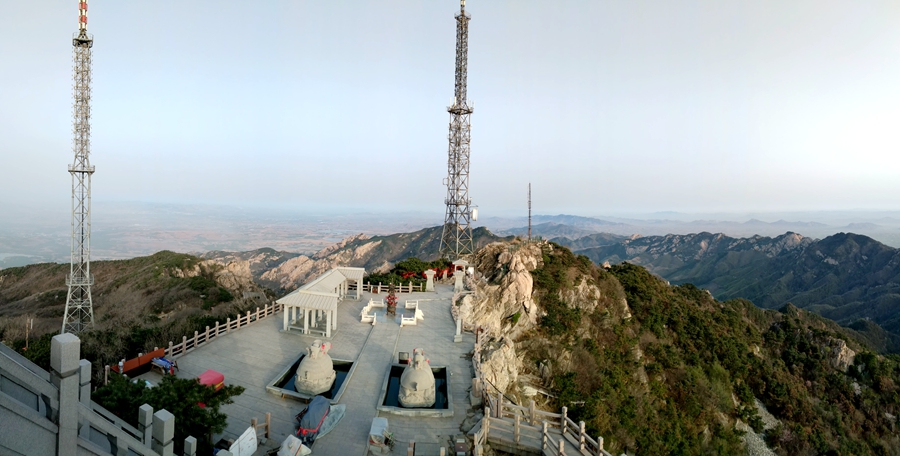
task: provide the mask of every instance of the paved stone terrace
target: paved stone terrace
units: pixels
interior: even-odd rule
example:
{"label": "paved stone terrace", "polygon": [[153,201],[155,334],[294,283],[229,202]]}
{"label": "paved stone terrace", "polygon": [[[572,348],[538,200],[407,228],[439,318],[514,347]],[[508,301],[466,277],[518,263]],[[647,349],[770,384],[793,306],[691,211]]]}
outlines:
{"label": "paved stone terrace", "polygon": [[[386,319],[383,309],[377,311],[378,316],[376,326],[359,322],[360,312],[370,298],[383,299],[385,294],[375,295],[363,293],[360,301],[346,300],[338,305],[338,329],[331,340],[333,347],[329,353],[333,358],[354,360],[357,364],[339,403],[347,405],[346,414],[337,427],[314,446],[313,455],[365,455],[371,419],[380,415],[387,418],[397,441],[393,454],[406,454],[408,441],[416,441],[416,455],[438,455],[442,445],[448,445],[451,438],[460,434],[459,427],[470,408],[468,392],[473,378],[471,361],[466,355],[474,348],[474,335],[465,334],[462,343],[454,343],[455,325],[448,310],[453,295],[452,286],[436,285],[437,292],[404,294],[399,295],[398,314],[402,312],[405,300],[418,300],[425,317],[414,326],[400,327],[398,320]],[[256,454],[262,455],[296,430],[295,417],[306,405],[294,399],[280,397],[267,392],[264,387],[295,360],[317,337],[281,332],[282,315],[276,314],[225,336],[220,337],[179,358],[179,378],[194,378],[209,368],[223,373],[227,384],[242,385],[246,391],[221,409],[229,416],[229,425],[222,436],[236,439],[249,425],[253,417],[263,423],[266,411],[272,414],[272,437]],[[412,353],[414,348],[423,348],[432,365],[449,367],[454,417],[440,418],[407,417],[376,411],[388,365],[395,361],[399,351]]]}

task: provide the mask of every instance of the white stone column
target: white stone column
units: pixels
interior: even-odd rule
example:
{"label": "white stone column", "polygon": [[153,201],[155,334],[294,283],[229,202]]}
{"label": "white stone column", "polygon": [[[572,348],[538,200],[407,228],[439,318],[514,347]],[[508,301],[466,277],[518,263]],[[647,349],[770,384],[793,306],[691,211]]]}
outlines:
{"label": "white stone column", "polygon": [[304,320],[304,334],[309,334],[309,314],[310,310],[305,308],[303,308]]}
{"label": "white stone column", "polygon": [[89,361],[83,359],[79,361],[79,401],[90,409],[91,393],[91,377],[92,373],[91,364]]}
{"label": "white stone column", "polygon": [[175,418],[171,413],[164,409],[154,413],[153,417],[152,434],[152,450],[158,453],[162,456],[174,456],[174,434]]}
{"label": "white stone column", "polygon": [[184,456],[196,456],[197,452],[197,439],[192,436],[190,436],[185,439],[184,444]]}
{"label": "white stone column", "polygon": [[78,425],[79,381],[80,359],[80,341],[77,336],[70,333],[53,336],[51,343],[51,381],[59,390],[59,404],[57,450],[57,455],[66,456],[75,456],[77,452]]}
{"label": "white stone column", "polygon": [[436,273],[434,270],[427,270],[426,272],[425,270],[426,280],[426,287],[425,291],[428,292],[433,292],[435,291],[434,286],[434,277]]}
{"label": "white stone column", "polygon": [[329,311],[325,312],[326,316],[326,326],[325,330],[327,339],[328,338],[330,338],[332,329],[331,326],[331,313],[332,312]]}
{"label": "white stone column", "polygon": [[143,404],[139,409],[139,424],[138,429],[141,433],[143,437],[143,444],[148,447],[151,447],[152,443],[152,426],[154,409],[148,404]]}
{"label": "white stone column", "polygon": [[284,309],[283,314],[283,330],[286,331],[288,330],[289,320],[289,315],[291,308],[290,309],[289,307]]}

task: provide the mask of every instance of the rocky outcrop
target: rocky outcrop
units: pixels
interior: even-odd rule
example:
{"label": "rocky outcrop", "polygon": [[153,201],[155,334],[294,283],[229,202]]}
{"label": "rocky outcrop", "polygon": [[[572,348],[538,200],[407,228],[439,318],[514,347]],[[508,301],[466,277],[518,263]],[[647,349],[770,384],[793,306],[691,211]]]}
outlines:
{"label": "rocky outcrop", "polygon": [[530,272],[542,266],[541,251],[538,244],[520,242],[511,244],[499,242],[487,245],[476,253],[474,260],[476,270],[482,275],[478,285],[478,295],[466,295],[459,304],[459,313],[466,325],[480,326],[489,330],[494,334],[500,334],[502,330],[513,338],[520,330],[534,326],[541,315],[533,297],[534,285]]}
{"label": "rocky outcrop", "polygon": [[828,360],[831,367],[846,373],[850,366],[854,363],[856,352],[847,346],[846,341],[839,339],[832,339],[826,349],[828,352]]}
{"label": "rocky outcrop", "polygon": [[505,393],[515,386],[517,382],[521,365],[521,361],[517,355],[515,344],[509,338],[504,338],[500,340],[488,343],[482,352],[482,376],[492,385],[499,390]]}

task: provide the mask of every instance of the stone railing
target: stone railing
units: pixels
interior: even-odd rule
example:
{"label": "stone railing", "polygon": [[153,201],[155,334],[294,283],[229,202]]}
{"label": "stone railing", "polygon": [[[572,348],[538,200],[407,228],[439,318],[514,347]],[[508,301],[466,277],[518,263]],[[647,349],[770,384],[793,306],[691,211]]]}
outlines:
{"label": "stone railing", "polygon": [[241,315],[233,321],[229,316],[225,324],[221,324],[217,321],[214,327],[207,326],[204,332],[195,331],[192,339],[184,335],[180,344],[174,345],[171,341],[165,353],[167,357],[176,358],[188,353],[217,337],[240,329],[250,324],[272,315],[282,310],[282,305],[276,302],[261,308],[257,307],[255,312],[247,311],[245,315]]}
{"label": "stone railing", "polygon": [[[170,341],[168,347],[164,349],[164,356],[173,359],[188,353],[218,337],[240,329],[254,322],[275,314],[283,309],[282,305],[276,302],[267,305],[262,308],[257,307],[255,312],[249,311],[233,320],[229,316],[222,325],[217,321],[214,327],[207,326],[203,332],[195,331],[192,338],[183,335],[181,343],[177,345]],[[145,353],[139,353],[136,358],[129,360],[122,359],[122,365],[126,374],[134,367],[139,367],[140,363],[135,361],[145,357]],[[106,365],[104,375],[104,384],[108,383],[108,376],[110,371],[118,371],[118,367],[112,367]],[[157,347],[153,352],[162,350]]]}
{"label": "stone railing", "polygon": [[[376,293],[387,293],[391,284],[384,284],[380,282],[375,284],[367,282],[360,285],[363,292]],[[425,284],[415,285],[410,281],[407,285],[400,284],[398,285],[394,285],[396,293],[402,293],[425,292]],[[348,291],[355,291],[357,287],[356,284],[348,284]]]}

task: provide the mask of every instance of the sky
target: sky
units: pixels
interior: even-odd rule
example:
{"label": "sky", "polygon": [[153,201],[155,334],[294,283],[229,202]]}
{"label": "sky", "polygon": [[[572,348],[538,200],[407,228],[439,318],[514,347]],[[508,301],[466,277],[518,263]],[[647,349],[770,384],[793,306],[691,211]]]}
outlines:
{"label": "sky", "polygon": [[[470,194],[483,216],[525,213],[527,183],[531,182],[535,212],[592,215],[632,211],[745,212],[752,211],[899,210],[900,198],[900,1],[594,1],[468,0],[470,14],[468,96],[473,101]],[[363,1],[357,0],[243,2],[224,0],[135,2],[91,0],[88,29],[93,35],[92,145],[94,204],[129,201],[330,209],[387,208],[442,213],[447,167],[448,105],[453,97],[456,0]],[[77,0],[4,1],[6,39],[0,41],[0,160],[6,172],[0,182],[0,206],[67,210],[70,204],[72,35],[77,29]]]}

